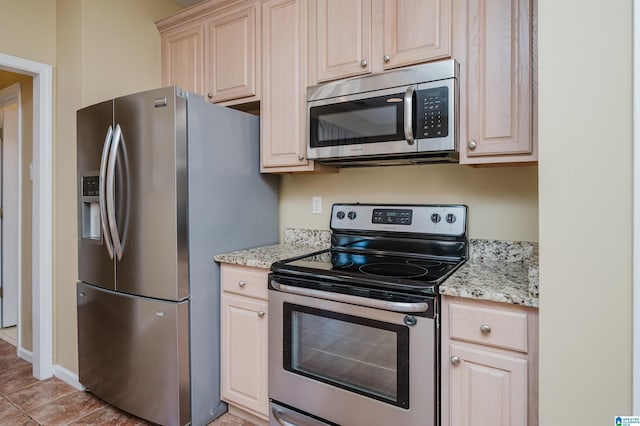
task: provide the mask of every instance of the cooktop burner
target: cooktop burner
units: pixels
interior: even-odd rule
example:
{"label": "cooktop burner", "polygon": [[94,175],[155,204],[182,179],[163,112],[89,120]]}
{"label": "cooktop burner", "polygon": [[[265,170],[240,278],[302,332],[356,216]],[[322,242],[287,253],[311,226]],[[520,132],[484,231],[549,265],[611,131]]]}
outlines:
{"label": "cooktop burner", "polygon": [[466,219],[466,206],[420,206],[354,205],[340,204],[333,206],[331,225],[333,231],[331,248],[306,255],[274,263],[271,270],[281,280],[298,280],[297,285],[329,291],[346,291],[344,287],[350,287],[356,293],[369,289],[406,293],[437,294],[437,286],[465,261],[467,256]]}

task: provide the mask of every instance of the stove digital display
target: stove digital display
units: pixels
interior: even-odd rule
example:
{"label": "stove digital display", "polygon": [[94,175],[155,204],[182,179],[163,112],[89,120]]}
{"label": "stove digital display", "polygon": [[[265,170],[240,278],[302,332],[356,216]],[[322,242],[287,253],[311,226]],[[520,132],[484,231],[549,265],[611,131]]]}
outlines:
{"label": "stove digital display", "polygon": [[411,225],[412,221],[412,210],[408,209],[373,209],[372,219],[372,223],[377,224]]}

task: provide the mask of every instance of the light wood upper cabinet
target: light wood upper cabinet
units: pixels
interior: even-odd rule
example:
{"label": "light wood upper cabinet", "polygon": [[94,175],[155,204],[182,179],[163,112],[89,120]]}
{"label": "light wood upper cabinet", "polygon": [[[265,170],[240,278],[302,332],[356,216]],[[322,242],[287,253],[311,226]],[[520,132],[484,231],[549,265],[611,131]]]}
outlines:
{"label": "light wood upper cabinet", "polygon": [[210,101],[227,105],[252,102],[260,100],[261,43],[259,39],[261,23],[259,0],[210,0],[183,10],[156,23],[161,35],[162,57],[162,85],[176,85],[207,97]]}
{"label": "light wood upper cabinet", "polygon": [[451,0],[384,0],[383,21],[383,41],[382,62],[385,69],[394,68],[449,57],[451,53]]}
{"label": "light wood upper cabinet", "polygon": [[306,124],[306,101],[307,27],[306,23],[307,9],[307,0],[267,0],[262,4],[263,98],[261,105],[261,171],[274,173],[295,172],[293,171],[310,172],[324,170],[322,166],[306,158],[307,129]]}
{"label": "light wood upper cabinet", "polygon": [[241,4],[237,7],[226,10],[224,14],[216,14],[214,18],[206,22],[207,40],[205,48],[205,56],[207,60],[205,68],[207,95],[212,101],[216,103],[239,98],[256,97],[259,93],[260,80],[259,76],[260,66],[260,41],[259,37],[261,22],[260,16],[261,10],[259,3]]}
{"label": "light wood upper cabinet", "polygon": [[537,309],[500,303],[442,296],[442,355],[441,414],[442,426],[480,426],[487,425],[510,426],[534,426],[538,424],[537,410],[538,318]]}
{"label": "light wood upper cabinet", "polygon": [[167,32],[162,37],[162,86],[177,85],[185,90],[199,93],[203,92],[203,26],[199,24],[196,24],[185,28],[181,27],[179,29]]}
{"label": "light wood upper cabinet", "polygon": [[327,0],[310,0],[309,20],[310,50],[316,63],[316,80],[319,82],[337,79],[371,72],[371,50],[372,0],[349,0],[345,1]]}
{"label": "light wood upper cabinet", "polygon": [[312,84],[337,79],[420,63],[451,56],[451,0],[309,0],[309,77]]}
{"label": "light wood upper cabinet", "polygon": [[461,64],[460,87],[460,162],[466,164],[525,162],[537,161],[537,146],[534,121],[533,64],[535,52],[536,38],[531,36],[534,29],[532,24],[535,1],[527,0],[469,0],[456,7],[455,30],[456,45],[455,55]]}

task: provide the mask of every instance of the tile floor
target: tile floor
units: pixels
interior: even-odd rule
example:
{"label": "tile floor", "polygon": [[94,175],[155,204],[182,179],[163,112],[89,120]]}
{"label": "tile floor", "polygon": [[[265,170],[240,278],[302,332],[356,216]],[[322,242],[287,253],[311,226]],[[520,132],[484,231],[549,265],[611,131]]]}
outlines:
{"label": "tile floor", "polygon": [[[149,423],[112,407],[88,393],[75,388],[55,377],[41,381],[32,377],[32,365],[16,356],[16,347],[0,338],[0,426],[31,425],[126,425],[149,425]],[[227,413],[208,426],[251,426],[253,424]]]}

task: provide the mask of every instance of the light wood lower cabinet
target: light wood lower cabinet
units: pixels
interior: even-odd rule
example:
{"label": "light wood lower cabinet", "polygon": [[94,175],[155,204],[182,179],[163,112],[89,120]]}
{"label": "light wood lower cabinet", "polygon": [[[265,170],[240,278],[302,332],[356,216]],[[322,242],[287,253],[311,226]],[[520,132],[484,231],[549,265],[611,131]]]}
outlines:
{"label": "light wood lower cabinet", "polygon": [[442,349],[441,410],[442,426],[537,426],[537,366],[538,362],[537,337],[538,314],[537,309],[491,302],[487,302],[451,297],[442,297]]}
{"label": "light wood lower cabinet", "polygon": [[268,374],[267,365],[268,325],[267,280],[268,271],[263,269],[223,264],[221,268],[221,392],[223,400],[233,406],[268,421],[268,387],[267,382]]}

